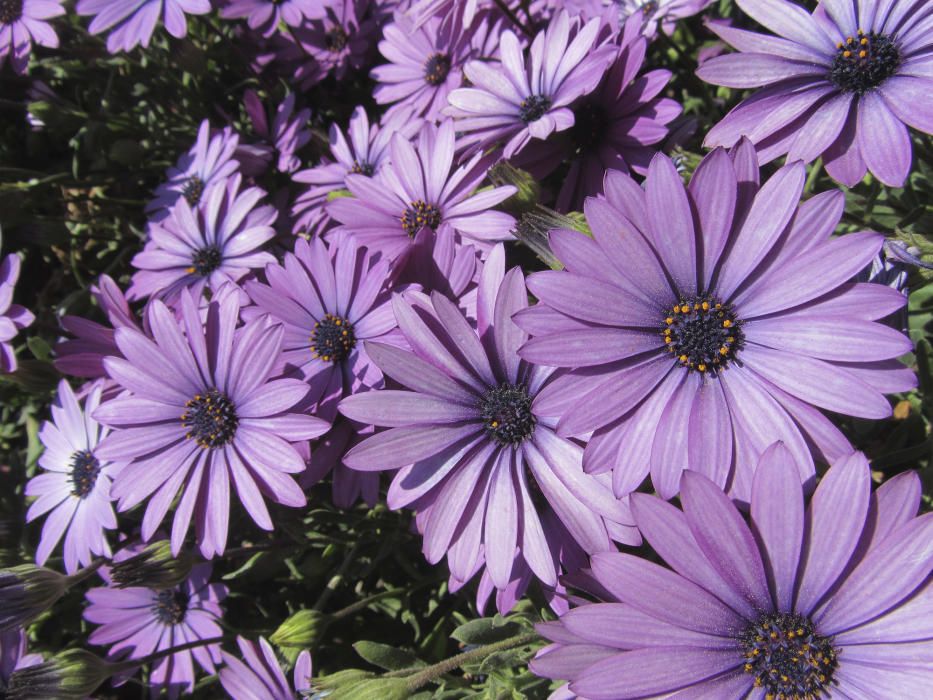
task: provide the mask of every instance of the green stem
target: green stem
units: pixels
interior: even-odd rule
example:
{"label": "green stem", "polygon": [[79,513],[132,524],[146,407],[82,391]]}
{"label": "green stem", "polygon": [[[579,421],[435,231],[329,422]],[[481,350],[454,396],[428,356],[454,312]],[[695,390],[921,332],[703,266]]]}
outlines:
{"label": "green stem", "polygon": [[817,159],[812,165],[805,184],[804,192],[808,194],[812,193],[814,185],[822,167],[822,163],[821,159]]}
{"label": "green stem", "polygon": [[532,34],[528,27],[521,21],[513,10],[502,0],[494,0],[494,2],[499,9],[507,16],[514,25],[522,31],[525,35],[530,37]]}
{"label": "green stem", "polygon": [[366,608],[370,604],[386,598],[407,594],[410,590],[398,588],[400,589],[392,589],[380,592],[358,601],[334,613],[332,618],[339,619],[351,615]]}
{"label": "green stem", "polygon": [[69,587],[81,582],[86,579],[98,570],[107,560],[103,558],[98,558],[89,565],[81,569],[74,574],[67,577]]}
{"label": "green stem", "polygon": [[361,547],[362,540],[356,542],[346,556],[335,574],[327,584],[325,589],[313,606],[311,610],[321,611],[339,586],[350,565],[355,559]]}
{"label": "green stem", "polygon": [[214,644],[219,644],[225,641],[226,637],[221,636],[212,638],[194,641],[174,647],[156,652],[140,659],[121,661],[113,665],[118,668],[116,672],[133,669],[145,664],[150,664],[172,655],[178,653],[199,647]]}

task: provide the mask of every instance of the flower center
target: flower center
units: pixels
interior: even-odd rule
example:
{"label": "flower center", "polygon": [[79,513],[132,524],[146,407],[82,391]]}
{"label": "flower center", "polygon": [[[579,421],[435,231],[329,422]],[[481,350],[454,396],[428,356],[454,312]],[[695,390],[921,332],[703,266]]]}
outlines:
{"label": "flower center", "polygon": [[350,172],[356,174],[361,174],[369,177],[373,176],[375,169],[373,165],[367,162],[360,162],[355,160]]}
{"label": "flower center", "polygon": [[220,266],[222,257],[219,249],[213,245],[196,251],[192,255],[192,265],[186,270],[190,274],[196,274],[202,277],[207,277]]}
{"label": "flower center", "polygon": [[838,663],[832,637],[825,637],[816,633],[809,619],[800,615],[788,613],[773,613],[764,616],[750,626],[738,637],[747,660],[744,666],[745,672],[755,676],[755,686],[765,688],[766,698],[782,698],[786,700],[809,700],[821,697],[824,691],[832,682]]}
{"label": "flower center", "polygon": [[422,199],[411,203],[411,204],[401,217],[401,223],[406,233],[412,238],[425,226],[435,231],[442,221],[442,216],[440,210],[432,204],[425,203]]}
{"label": "flower center", "polygon": [[697,297],[676,303],[670,314],[663,320],[661,334],[668,349],[687,369],[716,374],[728,365],[744,345],[744,334],[741,328],[742,323],[729,305],[722,304],[712,297]]}
{"label": "flower center", "polygon": [[574,110],[574,125],[570,131],[570,136],[577,148],[582,152],[588,152],[600,144],[604,133],[606,132],[609,120],[604,107],[599,103],[592,101],[585,101]]}
{"label": "flower center", "polygon": [[503,445],[518,445],[533,434],[537,421],[531,410],[531,400],[523,384],[514,385],[504,383],[498,387],[490,389],[483,395],[480,405],[482,418],[486,432],[493,440]]}
{"label": "flower center", "polygon": [[338,25],[328,31],[325,35],[325,42],[327,49],[331,52],[336,53],[341,51],[348,45],[348,36],[345,30],[342,26]]}
{"label": "flower center", "polygon": [[313,357],[335,363],[344,360],[355,346],[356,340],[353,325],[345,319],[328,313],[322,320],[315,323],[310,339]]}
{"label": "flower center", "polygon": [[152,609],[159,622],[168,625],[176,625],[181,623],[184,619],[188,608],[189,600],[188,594],[179,589],[160,590],[157,594]]}
{"label": "flower center", "polygon": [[19,20],[22,16],[23,4],[23,0],[0,0],[0,25],[6,24],[8,25]]}
{"label": "flower center", "polygon": [[428,58],[424,65],[424,78],[426,83],[433,86],[437,86],[443,83],[450,72],[451,66],[451,59],[445,54],[436,53]]}
{"label": "flower center", "polygon": [[204,190],[205,183],[196,175],[189,177],[184,186],[182,192],[183,196],[192,207],[199,202]]}
{"label": "flower center", "polygon": [[99,462],[92,452],[85,450],[73,453],[71,460],[71,470],[70,474],[72,485],[72,494],[82,499],[87,497],[93,489],[101,469]]}
{"label": "flower center", "polygon": [[238,418],[234,404],[227,396],[212,388],[186,402],[185,406],[187,410],[181,415],[181,422],[188,430],[186,438],[195,440],[199,446],[206,449],[221,447],[232,440],[238,428]]}
{"label": "flower center", "polygon": [[860,95],[880,85],[897,72],[901,62],[900,53],[894,43],[888,36],[874,32],[866,34],[860,29],[856,37],[848,37],[845,42],[840,42],[836,45],[838,50],[833,62],[829,77],[831,81],[844,92],[853,92]]}
{"label": "flower center", "polygon": [[551,99],[543,95],[532,95],[521,102],[519,108],[519,116],[524,123],[529,123],[538,119],[546,113],[551,105]]}

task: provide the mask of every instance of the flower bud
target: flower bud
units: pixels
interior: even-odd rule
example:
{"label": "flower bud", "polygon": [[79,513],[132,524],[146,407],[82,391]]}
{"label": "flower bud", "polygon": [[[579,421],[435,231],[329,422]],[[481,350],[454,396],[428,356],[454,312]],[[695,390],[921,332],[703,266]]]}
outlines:
{"label": "flower bud", "polygon": [[549,245],[549,231],[556,229],[567,229],[579,231],[588,235],[592,235],[582,215],[575,213],[564,215],[540,205],[521,215],[513,232],[517,239],[529,248],[546,264],[553,269],[559,270],[563,267],[561,263],[552,252]]}
{"label": "flower bud", "polygon": [[279,647],[287,654],[289,650],[300,650],[309,649],[315,646],[330,622],[332,616],[313,610],[306,609],[297,611],[280,624],[273,634],[269,638],[272,643]]}
{"label": "flower bud", "polygon": [[29,564],[24,564],[0,570],[0,631],[4,631],[24,627],[55,603],[67,591],[69,584],[69,577],[50,569]]}
{"label": "flower bud", "polygon": [[491,181],[495,186],[511,185],[517,188],[517,192],[500,204],[500,208],[516,216],[532,211],[536,206],[541,196],[541,188],[539,184],[531,174],[523,170],[516,168],[507,161],[501,160],[495,164],[489,169],[488,174]]}
{"label": "flower bud", "polygon": [[149,544],[136,555],[112,565],[110,572],[114,585],[119,588],[139,586],[155,589],[166,589],[175,587],[185,581],[189,576],[193,562],[193,556],[188,552],[181,552],[178,557],[173,556],[169,540],[159,540]]}
{"label": "flower bud", "polygon": [[82,649],[72,649],[60,653],[39,664],[19,669],[11,675],[6,692],[6,700],[65,700],[85,698],[95,691],[100,685],[120,669],[120,665],[109,663],[93,654]]}

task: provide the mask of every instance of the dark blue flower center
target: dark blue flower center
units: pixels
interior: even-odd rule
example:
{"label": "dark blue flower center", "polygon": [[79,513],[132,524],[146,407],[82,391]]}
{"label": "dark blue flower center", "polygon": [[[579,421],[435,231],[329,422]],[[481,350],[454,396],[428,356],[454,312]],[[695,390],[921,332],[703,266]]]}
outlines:
{"label": "dark blue flower center", "polygon": [[521,102],[519,108],[519,115],[521,120],[527,124],[540,118],[547,112],[551,105],[551,99],[543,95],[532,95]]}
{"label": "dark blue flower center", "polygon": [[818,635],[808,617],[789,613],[773,613],[764,616],[747,628],[739,638],[746,660],[744,671],[755,676],[754,686],[764,688],[766,698],[782,698],[786,700],[811,700],[821,697],[833,680],[834,673],[838,665],[837,652],[833,645],[833,638]]}
{"label": "dark blue flower center", "polygon": [[206,449],[221,447],[232,440],[238,428],[238,417],[233,402],[226,396],[213,388],[197,395],[185,404],[186,410],[181,417],[181,422],[188,430],[186,438],[195,440],[199,446]]}
{"label": "dark blue flower center", "polygon": [[215,246],[210,246],[197,250],[192,255],[192,265],[186,270],[190,274],[196,274],[202,277],[207,277],[214,271],[219,268],[222,261],[222,255],[219,249]]}
{"label": "dark blue flower center", "polygon": [[196,175],[189,177],[184,186],[182,191],[182,195],[191,206],[195,205],[199,202],[204,190],[205,183]]}
{"label": "dark blue flower center", "polygon": [[481,415],[486,433],[495,441],[503,445],[517,445],[531,436],[534,432],[537,421],[531,410],[531,399],[524,384],[515,385],[504,383],[499,386],[488,390],[483,396],[480,403]]}
{"label": "dark blue flower center", "polygon": [[442,216],[441,212],[435,205],[426,203],[422,200],[415,200],[400,218],[403,228],[410,238],[414,238],[417,233],[425,226],[435,231],[442,221]]}
{"label": "dark blue flower center", "polygon": [[188,608],[189,600],[188,594],[184,591],[180,589],[169,589],[160,591],[157,593],[155,602],[152,607],[152,610],[158,620],[165,625],[176,625],[181,623],[184,619]]}
{"label": "dark blue flower center", "polygon": [[704,373],[717,373],[728,365],[744,345],[744,335],[741,327],[742,323],[736,316],[731,306],[722,304],[712,297],[696,297],[678,302],[662,323],[662,336],[667,349],[686,368]]}
{"label": "dark blue flower center", "polygon": [[900,54],[895,44],[888,36],[874,32],[866,34],[860,29],[857,35],[837,44],[837,52],[831,68],[829,77],[832,82],[843,91],[861,95],[880,85],[889,78],[896,74],[901,62]]}
{"label": "dark blue flower center", "polygon": [[337,53],[343,50],[348,45],[348,34],[341,25],[337,25],[325,33],[325,43],[326,47],[330,52]]}
{"label": "dark blue flower center", "polygon": [[594,150],[601,143],[609,123],[609,119],[605,109],[600,103],[590,100],[586,100],[574,109],[574,124],[570,131],[570,136],[576,148],[582,152],[588,152]]}
{"label": "dark blue flower center", "polygon": [[344,360],[355,346],[356,340],[353,326],[347,319],[328,313],[323,319],[315,323],[310,339],[313,356],[324,361],[336,363]]}
{"label": "dark blue flower center", "polygon": [[364,175],[370,177],[374,174],[375,169],[373,165],[367,162],[354,161],[354,163],[351,169],[351,173]]}
{"label": "dark blue flower center", "polygon": [[84,450],[76,452],[72,455],[70,476],[72,484],[72,494],[82,499],[88,497],[95,485],[101,468],[99,462],[92,452]]}
{"label": "dark blue flower center", "polygon": [[23,0],[0,0],[0,25],[11,24],[22,18]]}
{"label": "dark blue flower center", "polygon": [[451,68],[451,60],[446,54],[435,53],[427,59],[424,65],[424,78],[426,83],[433,86],[437,86],[441,84],[446,80]]}

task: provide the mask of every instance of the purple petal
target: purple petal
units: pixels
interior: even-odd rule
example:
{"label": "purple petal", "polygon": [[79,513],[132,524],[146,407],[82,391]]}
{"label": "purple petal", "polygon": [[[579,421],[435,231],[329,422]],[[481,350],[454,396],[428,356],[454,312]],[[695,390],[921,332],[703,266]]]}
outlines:
{"label": "purple petal", "polygon": [[410,465],[433,456],[458,442],[475,434],[482,428],[476,424],[462,425],[442,425],[398,427],[373,435],[351,449],[344,457],[344,463],[351,468],[367,471],[392,469]]}

